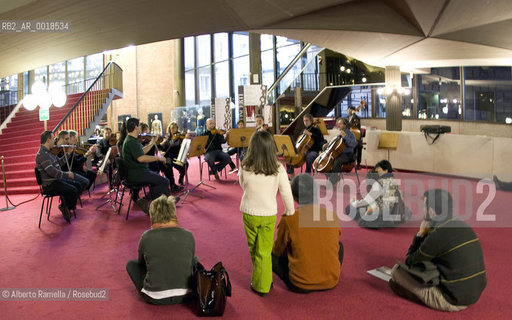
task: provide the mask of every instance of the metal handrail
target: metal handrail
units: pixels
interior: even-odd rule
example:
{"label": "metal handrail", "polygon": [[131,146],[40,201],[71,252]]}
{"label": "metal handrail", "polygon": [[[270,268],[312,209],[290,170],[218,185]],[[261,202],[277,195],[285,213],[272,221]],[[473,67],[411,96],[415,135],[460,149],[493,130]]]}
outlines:
{"label": "metal handrail", "polygon": [[289,64],[276,80],[269,88],[267,91],[267,95],[270,95],[271,92],[277,88],[277,86],[293,67],[298,60],[304,55],[311,46],[311,44],[307,43],[303,48],[295,57]]}
{"label": "metal handrail", "polygon": [[100,73],[96,79],[89,87],[73,106],[61,120],[57,125],[52,131],[54,134],[58,129],[67,119],[80,104],[89,92],[91,92],[96,83],[102,78],[103,78],[107,70],[113,66],[119,68],[122,72],[122,68],[114,62],[109,62],[102,72]]}

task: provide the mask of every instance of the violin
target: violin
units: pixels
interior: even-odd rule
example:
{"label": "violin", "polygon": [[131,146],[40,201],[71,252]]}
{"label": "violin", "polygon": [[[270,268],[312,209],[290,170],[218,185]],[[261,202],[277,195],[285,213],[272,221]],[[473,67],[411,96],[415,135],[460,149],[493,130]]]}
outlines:
{"label": "violin", "polygon": [[111,136],[109,140],[109,145],[112,146],[116,146],[117,144],[117,138],[115,134],[111,134]]}
{"label": "violin", "polygon": [[164,137],[164,136],[159,135],[155,135],[144,133],[142,135],[141,133],[138,137],[139,142],[144,145],[145,144],[149,143],[155,136],[158,137],[156,143],[160,143],[163,141]]}
{"label": "violin", "polygon": [[50,150],[53,155],[57,155],[62,151],[66,152],[69,149],[67,148],[73,147],[70,145],[54,145],[50,147]]}
{"label": "violin", "polygon": [[225,135],[227,131],[225,130],[219,129],[213,128],[215,129],[210,130],[210,133],[213,135],[217,134],[221,135]]}
{"label": "violin", "polygon": [[186,135],[186,133],[182,133],[178,132],[172,135],[172,140],[176,140],[178,139],[182,140],[185,139]]}

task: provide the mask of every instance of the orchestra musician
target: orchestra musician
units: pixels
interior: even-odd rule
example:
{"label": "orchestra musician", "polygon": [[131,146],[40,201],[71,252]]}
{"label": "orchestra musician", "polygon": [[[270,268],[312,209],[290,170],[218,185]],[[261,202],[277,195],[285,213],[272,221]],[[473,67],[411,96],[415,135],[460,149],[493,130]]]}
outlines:
{"label": "orchestra musician", "polygon": [[[182,190],[185,182],[183,182],[186,171],[188,168],[188,162],[186,162],[184,166],[177,165],[172,161],[178,157],[181,146],[183,139],[189,135],[187,134],[180,134],[178,124],[175,122],[173,122],[168,125],[167,130],[167,135],[160,144],[157,145],[158,149],[164,152],[164,157],[168,159],[167,164],[165,165],[160,165],[161,168],[165,175],[170,181],[171,185],[171,189],[176,189],[176,191]],[[174,179],[173,167],[177,169],[179,173],[178,186],[175,184]]]}
{"label": "orchestra musician", "polygon": [[271,133],[269,127],[268,129],[268,124],[266,124],[264,123],[264,119],[263,115],[259,114],[255,116],[256,127],[256,131],[259,131],[264,130],[270,133]]}
{"label": "orchestra musician", "polygon": [[54,134],[50,131],[45,131],[41,134],[40,141],[41,145],[36,156],[36,167],[42,179],[42,187],[45,192],[59,194],[61,202],[59,208],[62,213],[65,220],[70,223],[71,214],[70,210],[76,210],[76,203],[81,191],[81,184],[75,180],[76,175],[72,172],[66,172],[61,169],[61,165],[65,163],[65,157],[59,158],[51,153],[49,149],[53,146],[54,138]]}
{"label": "orchestra musician", "polygon": [[[77,153],[75,149],[70,148],[68,151],[73,159],[72,171],[75,173],[85,177],[89,180],[89,184],[87,187],[88,191],[96,179],[97,174],[95,171],[87,169],[86,166],[87,158],[93,154],[95,146],[91,146],[83,155]],[[77,132],[73,130],[69,130],[69,142],[71,146],[77,146],[78,142],[78,136]]]}
{"label": "orchestra musician", "polygon": [[[242,161],[247,151],[247,147],[233,147],[235,148],[231,148],[226,152],[231,156],[235,154],[238,154],[240,161]],[[244,121],[240,119],[237,123],[237,128],[244,128],[245,126]],[[234,163],[232,162],[230,163],[231,169],[232,170],[228,173],[231,174],[235,172],[239,170],[237,168],[233,169],[234,167]],[[226,141],[229,134],[229,131],[226,135]]]}
{"label": "orchestra musician", "polygon": [[[57,141],[56,145],[59,147],[57,157],[65,159],[61,166],[63,171],[69,171],[74,172],[73,168],[75,167],[75,161],[73,147],[62,148],[61,145],[70,145],[69,132],[65,130],[59,132]],[[74,180],[80,184],[81,188],[80,193],[85,190],[93,184],[89,180],[85,175],[75,174]]]}
{"label": "orchestra musician", "polygon": [[336,121],[336,124],[339,130],[345,144],[345,147],[340,155],[335,159],[331,172],[337,174],[328,174],[329,179],[333,185],[336,185],[340,178],[337,173],[341,172],[342,166],[345,164],[352,163],[354,156],[354,149],[357,145],[356,137],[350,130],[350,124],[348,119],[343,118],[339,117]]}
{"label": "orchestra musician", "polygon": [[[230,156],[222,150],[222,144],[226,142],[224,135],[226,133],[222,130],[215,129],[215,121],[211,118],[206,119],[206,129],[202,135],[207,135],[208,137],[204,156],[205,160],[208,164],[210,170],[210,174],[214,175],[216,180],[220,180],[218,172],[221,172],[224,167],[232,162]],[[232,168],[234,171],[234,163]]]}
{"label": "orchestra musician", "polygon": [[[348,118],[350,125],[351,128],[356,128],[361,131],[361,125],[359,116],[355,113],[360,109],[365,108],[366,102],[365,100],[361,100],[360,105],[357,109],[353,106],[348,107],[348,112],[349,118]],[[363,148],[362,137],[358,140],[358,143],[355,149],[355,153],[357,154],[357,169],[360,170],[361,168],[362,152]]]}
{"label": "orchestra musician", "polygon": [[[313,163],[318,156],[325,142],[324,136],[319,128],[313,124],[313,116],[310,114],[305,114],[303,117],[303,121],[305,128],[303,133],[311,137],[313,141],[313,145],[309,149],[306,154],[306,168],[305,173],[311,173]],[[291,165],[287,165],[287,172],[290,178],[294,176],[294,169]]]}
{"label": "orchestra musician", "polygon": [[157,198],[163,194],[168,196],[170,183],[168,179],[156,173],[149,170],[148,163],[157,162],[167,163],[165,157],[157,156],[151,156],[146,154],[155,144],[158,137],[154,136],[149,144],[143,148],[138,139],[141,131],[139,119],[135,118],[129,118],[126,123],[127,136],[123,143],[122,152],[122,158],[126,166],[127,178],[127,182],[146,184],[150,185],[149,199],[147,198],[137,199],[138,195],[133,195],[138,206],[147,214],[149,214],[149,201]]}
{"label": "orchestra musician", "polygon": [[[166,159],[166,163],[158,162],[151,162],[148,166],[150,171],[152,171],[156,173],[163,172],[165,176],[169,179],[170,182],[171,192],[178,192],[184,189],[176,184],[174,178],[172,167],[172,161]],[[151,137],[148,124],[140,121],[141,135],[148,137]],[[159,140],[161,137],[157,135],[157,139],[155,143],[146,153],[146,155],[155,156],[158,148]],[[144,142],[143,140],[141,143],[143,147],[151,143],[151,140],[147,140]]]}
{"label": "orchestra musician", "polygon": [[106,126],[103,130],[103,138],[97,141],[96,146],[97,146],[93,163],[98,164],[98,162],[102,161],[107,153],[110,147],[110,143],[112,132],[111,128]]}

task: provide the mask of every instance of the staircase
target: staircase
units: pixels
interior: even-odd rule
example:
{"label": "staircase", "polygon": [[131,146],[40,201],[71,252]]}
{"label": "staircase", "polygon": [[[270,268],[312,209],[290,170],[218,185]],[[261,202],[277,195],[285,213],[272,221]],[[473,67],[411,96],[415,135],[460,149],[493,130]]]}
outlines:
{"label": "staircase", "polygon": [[[0,156],[4,156],[5,177],[7,181],[8,194],[31,194],[38,193],[39,189],[34,175],[35,157],[40,146],[40,136],[44,129],[44,122],[39,121],[39,109],[29,111],[18,105],[13,112],[1,127],[0,138]],[[75,130],[81,136],[81,140],[86,140],[99,122],[110,105],[113,99],[122,97],[122,70],[114,63],[109,63],[103,71],[85,93],[68,95],[66,104],[60,108],[50,107],[50,118],[47,122],[47,130],[51,130],[56,134],[62,130]],[[3,177],[0,173],[0,195],[5,195]]]}
{"label": "staircase", "polygon": [[[39,120],[39,110],[28,111],[22,106],[4,130],[0,136],[0,156],[4,156],[5,176],[7,180],[8,194],[29,194],[38,193],[39,189],[34,174],[35,158],[40,145],[40,136],[44,129],[44,122]],[[50,107],[50,117],[47,123],[48,130],[52,130],[69,111],[78,100],[82,94],[68,95],[66,104],[60,108]],[[0,181],[0,195],[4,195],[4,183],[3,178]]]}

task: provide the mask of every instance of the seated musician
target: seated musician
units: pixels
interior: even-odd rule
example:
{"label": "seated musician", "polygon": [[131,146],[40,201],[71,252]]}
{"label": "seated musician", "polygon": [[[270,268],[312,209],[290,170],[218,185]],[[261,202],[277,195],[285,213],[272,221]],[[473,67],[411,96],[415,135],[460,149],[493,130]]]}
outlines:
{"label": "seated musician", "polygon": [[150,185],[149,199],[145,198],[141,199],[135,199],[139,207],[147,214],[149,214],[149,200],[155,199],[163,194],[169,196],[169,187],[170,183],[168,179],[148,169],[148,163],[160,161],[165,164],[166,160],[165,157],[147,155],[146,152],[150,150],[156,143],[157,136],[154,136],[149,144],[143,148],[138,138],[141,131],[138,118],[129,118],[126,123],[126,129],[128,134],[123,144],[122,151],[122,158],[126,166],[127,182],[146,184]]}
{"label": "seated musician", "polygon": [[[318,156],[324,144],[324,137],[319,128],[313,125],[313,117],[310,113],[303,116],[303,121],[305,128],[303,134],[310,136],[313,140],[313,144],[308,150],[306,156],[306,173],[311,173],[313,163]],[[292,166],[287,165],[287,172],[290,176],[294,176],[294,170]]]}
{"label": "seated musician", "polygon": [[[86,189],[90,189],[96,178],[97,174],[95,171],[86,168],[86,162],[88,157],[93,154],[95,146],[91,146],[86,152],[81,155],[71,148],[69,149],[69,153],[73,157],[72,166],[72,171],[75,173],[85,177],[89,180],[89,184]],[[73,130],[69,130],[69,145],[76,146],[78,142],[78,136],[77,132]]]}
{"label": "seated musician", "polygon": [[[235,148],[231,148],[227,151],[228,155],[233,156],[231,155],[237,154],[239,158],[240,161],[242,161],[247,151],[247,147],[233,147]],[[243,128],[246,126],[245,125],[243,120],[239,120],[237,123],[237,128]],[[231,174],[235,172],[239,170],[237,169],[233,170],[234,164],[232,165],[231,166],[232,162],[230,164],[232,170],[228,173]],[[226,140],[228,140],[229,131],[226,135]]]}
{"label": "seated musician", "polygon": [[264,130],[269,131],[267,132],[271,133],[269,127],[267,126],[269,125],[264,123],[264,119],[263,115],[259,114],[255,116],[256,128],[257,131]]}
{"label": "seated musician", "polygon": [[110,141],[112,133],[112,132],[111,128],[107,127],[106,126],[103,130],[103,138],[97,141],[96,145],[96,149],[95,156],[93,162],[94,164],[98,164],[98,162],[104,158],[108,151],[110,147]]}
{"label": "seated musician", "polygon": [[[222,144],[226,142],[224,135],[215,128],[215,123],[212,118],[208,118],[206,122],[206,129],[202,135],[207,135],[208,137],[207,143],[206,145],[204,158],[208,165],[210,170],[210,174],[213,174],[217,180],[220,179],[218,172],[221,172],[224,167],[232,162],[230,156],[222,150]],[[234,170],[234,163],[232,168]]]}
{"label": "seated musician", "polygon": [[333,167],[330,174],[327,176],[333,185],[336,185],[340,178],[338,173],[342,171],[342,166],[346,164],[352,163],[354,160],[354,148],[358,145],[354,134],[350,130],[350,125],[348,119],[343,118],[339,117],[336,121],[336,124],[340,130],[340,134],[344,140],[345,146],[342,152],[334,161]]}
{"label": "seated musician", "polygon": [[[149,163],[149,170],[158,173],[163,172],[165,176],[169,179],[171,188],[171,192],[178,192],[184,189],[176,184],[174,178],[172,167],[172,161],[166,159],[167,163],[165,164],[158,162],[153,162]],[[151,136],[148,124],[140,121],[141,135]],[[158,148],[158,142],[159,136],[157,136],[157,141],[146,153],[146,155],[155,156]],[[151,140],[146,140],[142,142],[143,147],[151,143]]]}
{"label": "seated musician", "polygon": [[[182,142],[186,135],[179,132],[179,128],[176,122],[173,122],[168,125],[167,130],[167,134],[161,143],[157,145],[158,149],[162,150],[164,154],[164,157],[168,159],[166,165],[160,164],[161,169],[165,175],[170,181],[172,189],[183,189],[184,184],[183,180],[187,169],[188,169],[188,162],[185,162],[184,167],[174,163],[174,160],[178,157]],[[177,169],[179,173],[179,178],[178,180],[179,186],[176,186],[174,179],[173,167]]]}
{"label": "seated musician", "polygon": [[[65,159],[61,166],[63,171],[73,171],[75,164],[75,160],[73,152],[73,148],[69,147],[65,148],[59,148],[64,145],[68,146],[70,145],[69,132],[65,130],[59,132],[57,141],[56,145],[59,147],[58,157]],[[82,191],[87,190],[90,185],[92,185],[87,177],[83,175],[75,175],[74,180],[80,184],[80,188],[79,192],[81,193]]]}
{"label": "seated musician", "polygon": [[[348,109],[349,118],[348,118],[350,125],[351,128],[356,128],[361,131],[361,126],[360,119],[356,113],[357,112],[355,107],[351,105]],[[361,169],[362,151],[363,150],[362,137],[360,137],[360,138],[357,145],[355,149],[355,152],[357,156],[357,169],[359,170]],[[365,100],[361,100],[360,102],[361,104],[358,108],[364,108],[365,104],[366,104]]]}
{"label": "seated musician", "polygon": [[79,182],[75,180],[76,176],[73,172],[64,172],[60,166],[65,163],[65,157],[59,158],[51,153],[49,148],[52,148],[54,140],[54,134],[50,131],[44,131],[41,135],[40,139],[41,145],[36,157],[36,168],[40,173],[42,180],[42,187],[45,192],[59,194],[61,202],[59,208],[62,213],[65,220],[70,224],[71,214],[70,210],[76,210],[76,203],[81,191],[81,186]]}

